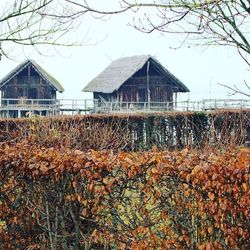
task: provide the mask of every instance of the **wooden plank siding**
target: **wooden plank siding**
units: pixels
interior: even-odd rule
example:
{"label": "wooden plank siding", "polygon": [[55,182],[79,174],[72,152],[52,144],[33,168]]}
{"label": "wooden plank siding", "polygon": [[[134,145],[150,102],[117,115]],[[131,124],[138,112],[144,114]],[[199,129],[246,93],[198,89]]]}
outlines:
{"label": "wooden plank siding", "polygon": [[43,79],[31,66],[30,66],[26,68],[13,78],[1,88],[1,98],[28,99],[55,99],[56,97],[56,90]]}
{"label": "wooden plank siding", "polygon": [[[148,102],[147,84],[146,86],[147,77],[133,77],[127,81],[116,91],[110,94],[94,92],[94,99],[100,99],[100,97],[108,102]],[[157,76],[150,76],[149,79],[150,101],[155,102],[173,102],[173,93],[174,91],[173,86],[169,85],[163,77]]]}

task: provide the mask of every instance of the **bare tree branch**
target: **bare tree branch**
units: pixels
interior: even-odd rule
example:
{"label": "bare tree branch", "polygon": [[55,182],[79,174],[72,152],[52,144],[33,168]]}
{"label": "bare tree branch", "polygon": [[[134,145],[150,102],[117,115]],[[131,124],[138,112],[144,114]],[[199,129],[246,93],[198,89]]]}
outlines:
{"label": "bare tree branch", "polygon": [[146,33],[150,33],[156,31],[174,34],[189,34],[189,40],[200,42],[205,45],[224,45],[235,47],[241,54],[246,62],[249,62],[250,48],[249,36],[250,32],[250,4],[249,0],[180,0],[167,1],[161,0],[150,1],[142,0],[138,1],[132,0],[120,0],[120,8],[113,10],[108,10],[95,6],[91,6],[90,1],[65,0],[81,9],[83,13],[94,13],[98,15],[109,15],[120,14],[125,12],[132,11],[133,21],[131,25],[138,30]]}
{"label": "bare tree branch", "polygon": [[245,80],[244,83],[247,88],[247,90],[245,91],[241,90],[238,86],[234,85],[233,87],[223,84],[219,83],[218,84],[230,90],[231,91],[230,95],[234,95],[239,94],[249,97],[250,97],[250,94],[247,93],[248,90],[250,93],[250,87]]}
{"label": "bare tree branch", "polygon": [[76,41],[69,41],[65,39],[70,31],[74,31],[77,26],[78,18],[85,13],[80,13],[76,10],[65,0],[10,0],[12,1],[2,0],[0,4],[0,54],[8,57],[8,53],[6,48],[8,44],[29,45],[33,46],[42,44],[55,45],[63,45],[68,46],[74,44]]}

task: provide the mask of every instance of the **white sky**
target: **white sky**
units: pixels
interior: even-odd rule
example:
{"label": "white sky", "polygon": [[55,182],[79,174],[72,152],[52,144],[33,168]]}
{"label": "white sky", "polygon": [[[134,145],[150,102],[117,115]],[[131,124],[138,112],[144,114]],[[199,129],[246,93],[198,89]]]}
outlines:
{"label": "white sky", "polygon": [[64,94],[59,94],[58,97],[70,99],[75,98],[79,99],[92,98],[92,94],[81,91],[87,83],[95,77],[111,63],[111,61],[121,57],[145,54],[149,54],[153,56],[165,67],[185,84],[191,91],[189,95],[185,94],[179,96],[180,101],[190,100],[197,100],[213,98],[246,98],[239,95],[232,97],[228,96],[228,90],[217,84],[220,83],[230,85],[239,84],[243,85],[245,79],[249,84],[250,76],[249,69],[244,61],[240,57],[234,49],[227,47],[193,47],[189,48],[184,44],[180,49],[173,49],[170,47],[178,47],[181,41],[180,37],[167,34],[163,35],[159,33],[147,34],[140,33],[127,25],[129,18],[125,15],[113,17],[107,21],[96,20],[88,17],[83,18],[82,24],[78,31],[71,35],[72,39],[87,36],[86,42],[91,45],[79,47],[61,48],[57,49],[57,53],[54,49],[48,49],[49,56],[42,56],[27,47],[22,50],[15,45],[10,48],[11,53],[10,55],[15,57],[15,61],[4,58],[0,61],[0,78],[4,77],[11,70],[21,62],[29,58],[33,59],[52,75],[61,83],[65,90]]}

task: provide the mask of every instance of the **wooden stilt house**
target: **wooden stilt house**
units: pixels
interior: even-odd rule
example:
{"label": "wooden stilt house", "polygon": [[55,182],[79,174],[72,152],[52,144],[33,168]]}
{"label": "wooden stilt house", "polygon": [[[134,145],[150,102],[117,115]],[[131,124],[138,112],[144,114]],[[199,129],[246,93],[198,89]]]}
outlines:
{"label": "wooden stilt house", "polygon": [[154,58],[148,55],[144,55],[140,56],[136,56],[121,58],[113,62],[101,73],[88,84],[83,90],[86,92],[93,92],[94,98],[103,103],[124,103],[136,105],[152,106],[162,105],[162,103],[168,103],[171,107],[176,100],[177,92],[189,92],[189,89],[178,79],[165,68]]}
{"label": "wooden stilt house", "polygon": [[48,112],[52,112],[55,107],[56,99],[56,95],[57,91],[62,93],[64,90],[60,83],[33,60],[27,60],[18,66],[7,75],[0,81],[1,101],[1,116],[8,117],[20,117],[24,116],[29,112],[35,113],[41,115],[48,115]]}

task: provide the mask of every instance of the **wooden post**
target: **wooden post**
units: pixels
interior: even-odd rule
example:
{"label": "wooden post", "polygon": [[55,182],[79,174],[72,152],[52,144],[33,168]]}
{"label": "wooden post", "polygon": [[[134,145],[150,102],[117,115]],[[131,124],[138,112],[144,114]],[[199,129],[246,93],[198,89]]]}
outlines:
{"label": "wooden post", "polygon": [[30,86],[31,83],[31,66],[29,66],[28,69],[28,82]]}
{"label": "wooden post", "polygon": [[149,73],[150,61],[148,61],[147,64],[147,95],[148,109],[150,109],[150,94],[149,79]]}
{"label": "wooden post", "polygon": [[176,111],[177,109],[177,92],[174,92],[174,105]]}

